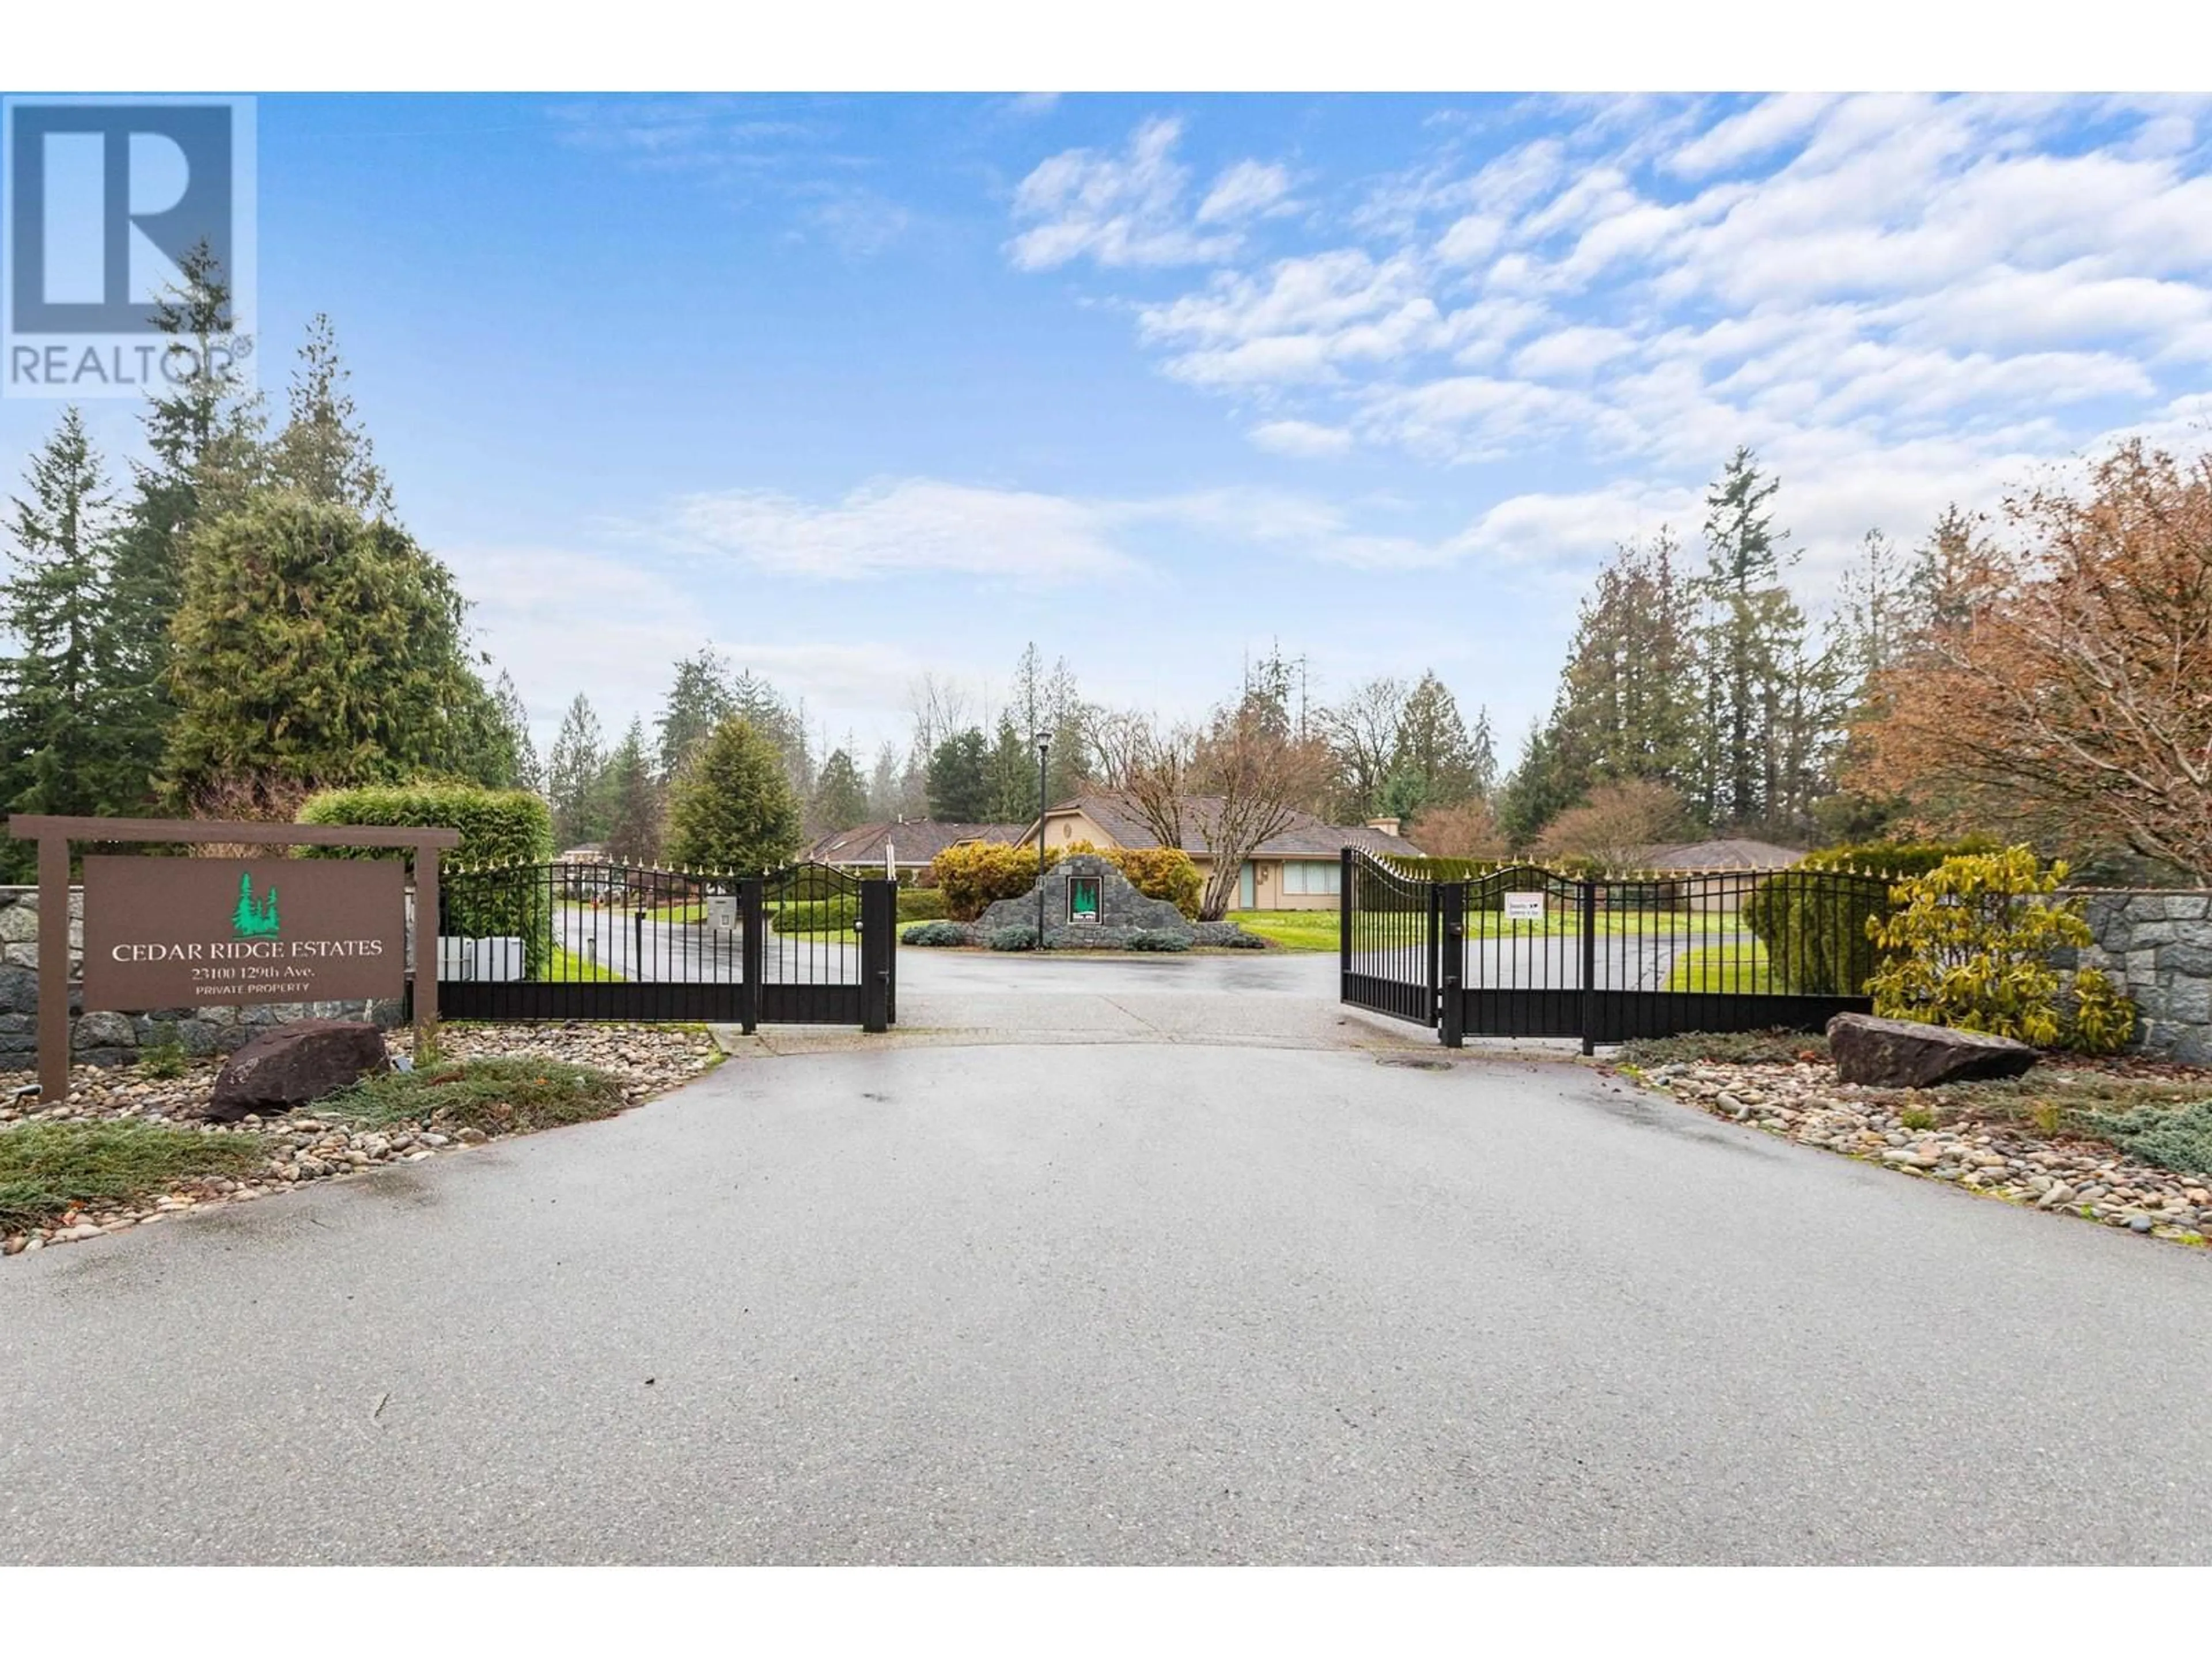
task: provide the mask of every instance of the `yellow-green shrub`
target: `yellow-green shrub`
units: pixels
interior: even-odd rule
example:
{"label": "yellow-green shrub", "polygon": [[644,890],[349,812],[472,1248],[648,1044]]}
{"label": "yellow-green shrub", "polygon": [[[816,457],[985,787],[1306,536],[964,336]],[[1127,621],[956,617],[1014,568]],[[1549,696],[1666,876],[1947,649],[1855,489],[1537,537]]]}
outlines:
{"label": "yellow-green shrub", "polygon": [[2098,1054],[2122,1048],[2132,1032],[2136,1011],[2100,970],[2085,969],[2073,975],[2070,1002],[2062,999],[2062,975],[2050,959],[2055,951],[2094,942],[2079,901],[2052,900],[2068,870],[2063,861],[2044,867],[2024,844],[1995,853],[1958,856],[1892,888],[1893,915],[1869,921],[1869,935],[1883,957],[1868,984],[1877,1013],[2006,1036],[2047,1048],[2066,1047]]}
{"label": "yellow-green shrub", "polygon": [[[929,867],[933,884],[943,895],[947,914],[956,921],[974,921],[990,902],[1029,893],[1036,884],[1039,867],[1036,849],[999,842],[979,842],[948,848],[935,856]],[[1056,861],[1059,853],[1048,852],[1046,864]]]}

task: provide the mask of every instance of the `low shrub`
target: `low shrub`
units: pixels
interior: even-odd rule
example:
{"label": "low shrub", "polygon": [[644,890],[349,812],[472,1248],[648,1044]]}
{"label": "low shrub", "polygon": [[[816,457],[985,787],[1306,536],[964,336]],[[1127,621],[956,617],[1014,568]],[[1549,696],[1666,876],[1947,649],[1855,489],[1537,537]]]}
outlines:
{"label": "low shrub", "polygon": [[901,936],[902,944],[933,947],[964,945],[969,942],[968,931],[963,924],[946,921],[936,921],[918,923],[905,929]]}
{"label": "low shrub", "polygon": [[1139,929],[1132,933],[1127,941],[1127,948],[1133,951],[1150,952],[1179,952],[1189,950],[1193,943],[1191,936],[1164,929]]}
{"label": "low shrub", "polygon": [[989,949],[1000,951],[1024,951],[1036,950],[1037,943],[1037,934],[1034,926],[1011,926],[996,928],[984,940]]}
{"label": "low shrub", "polygon": [[2185,1174],[2212,1176],[2212,1101],[2200,1101],[2174,1109],[2145,1107],[2123,1113],[2091,1112],[2083,1115],[2084,1127],[2142,1162]]}
{"label": "low shrub", "polygon": [[2054,898],[2068,873],[2063,860],[2046,866],[2023,844],[1996,853],[1959,856],[1891,889],[1896,911],[1872,925],[1873,942],[1886,956],[1869,982],[1876,1013],[2000,1036],[2043,1047],[2102,1054],[2118,1049],[2132,1032],[2136,1011],[2099,969],[2081,969],[2067,988],[2051,959],[2053,951],[2094,943],[2080,901]]}

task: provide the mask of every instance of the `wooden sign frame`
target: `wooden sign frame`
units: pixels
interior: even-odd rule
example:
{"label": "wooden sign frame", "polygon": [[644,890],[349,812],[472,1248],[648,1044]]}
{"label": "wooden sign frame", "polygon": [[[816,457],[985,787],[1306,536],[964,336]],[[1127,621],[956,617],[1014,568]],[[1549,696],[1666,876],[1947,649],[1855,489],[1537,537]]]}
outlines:
{"label": "wooden sign frame", "polygon": [[58,1103],[68,1094],[70,1054],[68,896],[70,846],[76,842],[100,844],[177,843],[382,848],[404,851],[413,868],[416,894],[413,1012],[417,1051],[426,1050],[438,1022],[436,970],[440,854],[459,844],[459,832],[447,828],[354,826],[15,814],[8,821],[11,837],[36,842],[40,898],[38,1048],[41,1103]]}

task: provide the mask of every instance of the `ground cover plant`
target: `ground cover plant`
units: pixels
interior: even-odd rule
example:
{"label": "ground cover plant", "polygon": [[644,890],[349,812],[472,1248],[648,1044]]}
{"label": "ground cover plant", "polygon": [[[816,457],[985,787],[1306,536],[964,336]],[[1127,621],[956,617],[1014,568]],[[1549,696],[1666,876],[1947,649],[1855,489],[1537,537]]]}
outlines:
{"label": "ground cover plant", "polygon": [[50,1224],[72,1209],[88,1204],[120,1204],[161,1192],[192,1178],[241,1177],[264,1161],[263,1139],[248,1132],[213,1133],[131,1120],[99,1121],[33,1121],[0,1129],[0,1234]]}
{"label": "ground cover plant", "polygon": [[1803,1060],[1826,1060],[1830,1054],[1825,1036],[1778,1028],[1743,1032],[1696,1032],[1663,1037],[1634,1039],[1622,1045],[1619,1055],[1625,1063],[1646,1069],[1667,1064],[1712,1063],[1746,1064],[1792,1064]]}
{"label": "ground cover plant", "polygon": [[425,1122],[495,1135],[526,1133],[607,1117],[621,1110],[624,1097],[618,1079],[596,1068],[535,1057],[489,1056],[441,1061],[370,1078],[316,1103],[319,1115],[366,1127]]}

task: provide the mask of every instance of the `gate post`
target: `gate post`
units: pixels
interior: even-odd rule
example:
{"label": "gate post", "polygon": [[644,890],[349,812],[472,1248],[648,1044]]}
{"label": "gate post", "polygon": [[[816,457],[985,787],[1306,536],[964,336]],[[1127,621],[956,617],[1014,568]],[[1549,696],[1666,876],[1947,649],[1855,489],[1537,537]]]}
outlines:
{"label": "gate post", "polygon": [[1580,1014],[1582,1053],[1586,1056],[1594,1054],[1595,1023],[1596,908],[1597,881],[1586,878],[1581,884],[1582,954]]}
{"label": "gate post", "polygon": [[1443,1045],[1454,1049],[1464,1047],[1464,923],[1467,894],[1466,883],[1446,883],[1436,890],[1442,913],[1442,945],[1443,953],[1440,1039]]}
{"label": "gate post", "polygon": [[1356,902],[1356,869],[1352,848],[1347,845],[1340,849],[1340,1001],[1347,1003],[1352,1000],[1350,981],[1352,969],[1353,911]]}
{"label": "gate post", "polygon": [[891,981],[896,940],[896,884],[878,878],[860,882],[860,907],[863,1030],[876,1034],[888,1030],[891,1009]]}
{"label": "gate post", "polygon": [[740,1001],[742,1030],[748,1035],[756,1033],[762,1009],[765,931],[764,882],[761,878],[750,878],[738,882],[741,933],[740,957],[743,981]]}

